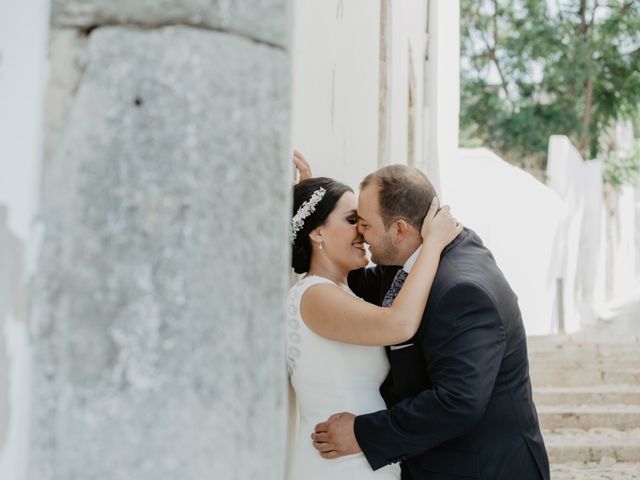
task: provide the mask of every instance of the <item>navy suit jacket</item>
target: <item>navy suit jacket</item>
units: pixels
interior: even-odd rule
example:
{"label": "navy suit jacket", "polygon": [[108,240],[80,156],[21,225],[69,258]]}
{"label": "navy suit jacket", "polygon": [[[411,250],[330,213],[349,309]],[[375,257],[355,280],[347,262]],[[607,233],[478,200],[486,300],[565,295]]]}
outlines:
{"label": "navy suit jacket", "polygon": [[[386,348],[391,370],[380,391],[389,409],[355,417],[355,436],[373,470],[391,463],[402,462],[403,479],[454,479],[471,478],[491,480],[550,479],[549,464],[533,400],[528,368],[526,337],[516,296],[496,264],[492,255],[473,231],[465,229],[443,252],[419,330],[413,338],[401,345]],[[357,295],[372,303],[380,305],[399,267],[376,267],[351,272],[348,284]]]}

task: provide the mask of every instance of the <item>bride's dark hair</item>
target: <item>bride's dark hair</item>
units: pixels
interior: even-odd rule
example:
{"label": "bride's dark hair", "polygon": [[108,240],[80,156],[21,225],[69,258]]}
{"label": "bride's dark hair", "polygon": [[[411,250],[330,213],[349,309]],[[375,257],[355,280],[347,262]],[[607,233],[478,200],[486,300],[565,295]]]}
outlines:
{"label": "bride's dark hair", "polygon": [[301,274],[309,271],[311,256],[311,242],[309,238],[309,233],[319,226],[323,225],[339,200],[347,191],[354,192],[349,186],[327,177],[318,177],[305,180],[294,186],[293,195],[293,207],[292,218],[296,214],[301,205],[310,199],[314,192],[320,188],[324,188],[326,192],[323,197],[317,204],[314,212],[304,219],[304,225],[297,233],[296,238],[292,246],[292,259],[291,264],[295,272]]}

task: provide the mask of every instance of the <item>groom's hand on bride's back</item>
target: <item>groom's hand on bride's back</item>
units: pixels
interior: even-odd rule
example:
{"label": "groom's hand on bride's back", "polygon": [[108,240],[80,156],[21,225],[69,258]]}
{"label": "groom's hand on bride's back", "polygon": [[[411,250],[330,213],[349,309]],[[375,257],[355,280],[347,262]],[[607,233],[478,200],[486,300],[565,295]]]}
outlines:
{"label": "groom's hand on bride's back", "polygon": [[307,179],[312,178],[312,174],[310,165],[307,161],[298,150],[294,150],[292,160],[297,174],[293,176],[298,178],[294,181],[294,185],[298,183]]}
{"label": "groom's hand on bride's back", "polygon": [[321,456],[328,459],[332,459],[361,452],[361,449],[355,437],[354,428],[355,415],[347,412],[343,412],[331,416],[327,421],[317,424],[314,432],[311,436],[313,441],[313,446],[319,451]]}

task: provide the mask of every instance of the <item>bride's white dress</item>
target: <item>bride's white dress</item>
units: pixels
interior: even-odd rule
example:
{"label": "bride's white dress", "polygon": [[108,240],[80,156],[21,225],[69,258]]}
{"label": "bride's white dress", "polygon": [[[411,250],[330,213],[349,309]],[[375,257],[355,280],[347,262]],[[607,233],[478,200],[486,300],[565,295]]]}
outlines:
{"label": "bride's white dress", "polygon": [[400,469],[398,465],[390,465],[374,472],[362,453],[331,460],[324,459],[313,447],[310,436],[316,424],[326,420],[333,414],[346,411],[357,415],[377,411],[387,407],[379,393],[379,387],[387,374],[389,366],[383,347],[362,346],[331,341],[316,334],[305,325],[300,315],[300,301],[305,291],[314,284],[325,283],[334,284],[330,280],[316,276],[307,276],[295,284],[290,291],[288,301],[288,313],[286,333],[287,364],[292,385],[295,391],[299,410],[300,424],[289,475],[289,480],[400,480]]}

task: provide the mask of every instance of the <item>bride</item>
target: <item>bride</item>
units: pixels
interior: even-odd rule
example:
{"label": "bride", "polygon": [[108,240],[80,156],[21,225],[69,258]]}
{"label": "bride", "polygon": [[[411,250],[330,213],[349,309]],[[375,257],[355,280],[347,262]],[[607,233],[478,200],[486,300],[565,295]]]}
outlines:
{"label": "bride", "polygon": [[293,216],[291,222],[292,266],[297,274],[305,274],[289,291],[286,336],[287,362],[290,379],[298,401],[300,423],[289,476],[290,480],[397,480],[401,478],[399,465],[391,465],[374,472],[362,453],[327,461],[313,448],[310,436],[316,424],[325,420],[335,412],[348,411],[358,415],[387,408],[378,390],[388,371],[388,363],[383,346],[401,343],[411,338],[417,331],[442,251],[463,229],[451,216],[448,206],[438,210],[437,199],[433,202],[425,218],[421,231],[424,246],[402,288],[390,307],[378,307],[355,296],[347,286],[348,272],[368,265],[363,237],[358,231],[357,200],[351,188],[330,178],[318,177],[305,180],[294,186]]}

